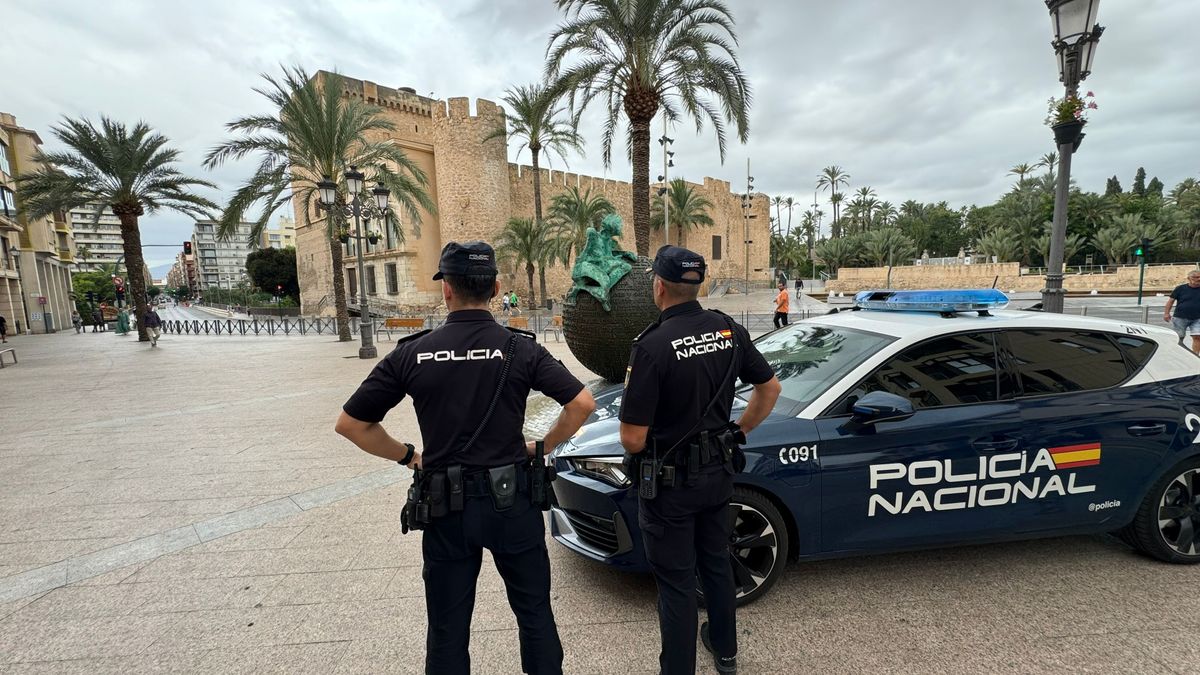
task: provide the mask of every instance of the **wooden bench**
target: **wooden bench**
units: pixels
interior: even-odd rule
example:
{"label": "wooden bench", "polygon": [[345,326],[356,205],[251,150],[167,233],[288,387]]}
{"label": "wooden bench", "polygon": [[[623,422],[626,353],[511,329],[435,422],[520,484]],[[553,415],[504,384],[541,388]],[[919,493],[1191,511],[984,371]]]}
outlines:
{"label": "wooden bench", "polygon": [[13,365],[17,365],[17,357],[14,348],[5,348],[0,350],[0,368],[4,368],[5,366],[4,362],[5,354],[10,354],[12,357],[12,361]]}
{"label": "wooden bench", "polygon": [[507,327],[525,330],[529,330],[529,323],[527,318],[523,317],[510,317],[507,322]]}
{"label": "wooden bench", "polygon": [[556,342],[559,341],[563,330],[563,318],[560,314],[552,317],[552,322],[545,326],[542,331],[544,340],[547,332],[553,332],[555,336]]}
{"label": "wooden bench", "polygon": [[390,318],[386,318],[378,331],[387,333],[390,339],[392,336],[392,330],[403,330],[410,333],[424,329],[426,321],[424,317],[394,317]]}

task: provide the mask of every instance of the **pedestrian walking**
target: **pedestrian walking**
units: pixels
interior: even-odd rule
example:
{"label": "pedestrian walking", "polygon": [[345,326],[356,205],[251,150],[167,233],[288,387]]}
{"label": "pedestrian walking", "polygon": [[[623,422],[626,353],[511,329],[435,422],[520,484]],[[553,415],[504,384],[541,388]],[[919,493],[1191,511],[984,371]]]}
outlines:
{"label": "pedestrian walking", "polygon": [[513,314],[520,315],[519,305],[518,307],[519,301],[518,296],[514,291],[510,292],[509,301],[510,308]]}
{"label": "pedestrian walking", "polygon": [[502,313],[507,316],[510,314],[510,297],[509,292],[505,292],[502,297]]}
{"label": "pedestrian walking", "polygon": [[780,281],[777,286],[778,293],[775,299],[775,311],[773,319],[774,326],[776,329],[789,324],[788,316],[789,308],[789,298],[784,281]]}
{"label": "pedestrian walking", "polygon": [[78,334],[82,331],[83,327],[83,320],[78,311],[73,310],[71,316],[71,321],[76,333]]}
{"label": "pedestrian walking", "polygon": [[147,305],[147,309],[142,318],[142,323],[146,328],[152,347],[156,347],[158,339],[161,335],[161,328],[162,322],[160,317],[153,305]]}
{"label": "pedestrian walking", "polygon": [[799,278],[795,279],[795,288],[796,298],[800,299],[803,289],[803,280]]}
{"label": "pedestrian walking", "polygon": [[121,335],[126,335],[130,330],[130,324],[129,315],[125,308],[121,308],[118,312],[116,326],[116,334]]}
{"label": "pedestrian walking", "polygon": [[2,315],[0,315],[0,343],[7,343],[7,319]]}
{"label": "pedestrian walking", "polygon": [[1185,337],[1190,335],[1192,339],[1191,350],[1195,353],[1200,354],[1200,270],[1193,270],[1187,274],[1187,282],[1178,286],[1171,292],[1164,309],[1164,321],[1171,323],[1182,344]]}
{"label": "pedestrian walking", "polygon": [[[747,331],[723,313],[703,309],[696,299],[707,268],[703,256],[676,246],[663,246],[653,261],[653,294],[661,316],[634,341],[620,411],[620,440],[627,452],[627,475],[638,477],[639,518],[646,555],[657,583],[661,641],[660,670],[664,675],[695,674],[697,606],[696,585],[697,571],[704,594],[708,620],[701,627],[701,639],[720,673],[736,673],[737,644],[734,581],[728,548],[733,525],[727,511],[733,489],[732,476],[744,468],[745,458],[740,449],[747,435],[764,420],[775,404],[781,388],[769,364],[753,346]],[[749,402],[736,423],[729,422],[735,384],[738,379],[754,387]]]}
{"label": "pedestrian walking", "polygon": [[[522,672],[534,674],[561,673],[563,653],[550,603],[550,572],[542,511],[549,508],[548,482],[552,477],[534,448],[555,447],[571,437],[595,407],[590,393],[529,332],[501,327],[488,309],[499,288],[493,247],[477,242],[450,243],[443,249],[437,275],[449,313],[443,326],[406,337],[379,363],[344,406],[335,430],[369,453],[417,470],[401,518],[402,530],[423,529],[422,552],[427,618],[425,673],[458,675],[470,673],[469,633],[483,549],[488,549],[506,586],[509,603],[517,619]],[[529,391],[538,390],[565,407],[541,444],[527,443],[521,433]],[[412,397],[421,431],[423,452],[392,438],[379,422],[406,396]]]}
{"label": "pedestrian walking", "polygon": [[103,324],[101,312],[97,309],[93,309],[91,316],[92,326],[93,330],[92,331],[93,333],[97,332],[101,329]]}

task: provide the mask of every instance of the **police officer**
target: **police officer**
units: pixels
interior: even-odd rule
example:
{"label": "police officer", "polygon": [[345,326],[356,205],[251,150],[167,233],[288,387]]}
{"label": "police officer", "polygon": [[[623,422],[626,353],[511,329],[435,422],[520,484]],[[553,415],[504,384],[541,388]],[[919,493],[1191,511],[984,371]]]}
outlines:
{"label": "police officer", "polygon": [[[437,275],[449,313],[444,326],[400,340],[345,404],[335,429],[365,451],[418,470],[402,520],[415,528],[425,528],[422,545],[427,616],[426,673],[469,674],[469,632],[483,548],[488,548],[505,583],[509,601],[518,623],[522,669],[528,673],[561,673],[563,654],[550,604],[550,573],[542,512],[531,500],[530,475],[542,468],[527,459],[535,447],[521,436],[528,391],[539,390],[565,407],[543,441],[550,449],[570,438],[594,409],[594,401],[584,386],[529,333],[499,326],[488,309],[499,288],[493,247],[477,242],[450,243],[443,249]],[[379,423],[406,395],[412,397],[421,432],[423,452],[392,438]]]}
{"label": "police officer", "polygon": [[[748,332],[723,314],[703,309],[696,298],[706,270],[704,257],[681,247],[665,246],[658,251],[652,267],[654,299],[661,317],[634,341],[619,418],[622,446],[640,459],[634,470],[639,476],[639,518],[646,554],[657,582],[661,640],[660,668],[667,675],[695,673],[697,606],[696,584],[697,570],[703,587],[709,620],[701,628],[701,637],[720,673],[736,673],[735,589],[729,550],[732,524],[727,508],[733,492],[732,475],[745,464],[737,446],[769,414],[782,389],[770,366],[750,341]],[[729,422],[736,378],[754,386],[749,403],[735,425]],[[657,482],[653,487],[644,484],[646,478]]]}

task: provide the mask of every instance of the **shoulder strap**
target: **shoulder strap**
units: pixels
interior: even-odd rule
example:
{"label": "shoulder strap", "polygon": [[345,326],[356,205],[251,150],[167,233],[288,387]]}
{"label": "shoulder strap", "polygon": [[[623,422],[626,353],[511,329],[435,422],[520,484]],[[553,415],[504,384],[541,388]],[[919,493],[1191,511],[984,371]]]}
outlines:
{"label": "shoulder strap", "polygon": [[707,415],[720,398],[725,387],[731,384],[730,378],[734,371],[740,352],[740,347],[737,337],[737,330],[731,318],[723,313],[713,310],[723,318],[729,328],[733,345],[731,359],[724,375],[714,394],[690,430],[683,435],[664,455],[665,457],[675,450],[678,445],[696,433]]}
{"label": "shoulder strap", "polygon": [[501,373],[495,390],[484,416],[477,426],[474,433],[464,446],[451,457],[451,461],[458,459],[466,454],[472,447],[482,433],[494,412],[509,376],[516,345],[517,335],[515,334],[509,337],[506,347]]}

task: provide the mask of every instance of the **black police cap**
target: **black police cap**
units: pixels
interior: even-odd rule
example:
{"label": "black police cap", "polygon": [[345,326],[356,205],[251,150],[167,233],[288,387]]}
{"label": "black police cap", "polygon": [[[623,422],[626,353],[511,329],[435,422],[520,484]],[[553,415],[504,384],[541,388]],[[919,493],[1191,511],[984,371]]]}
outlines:
{"label": "black police cap", "polygon": [[457,276],[480,275],[496,275],[498,271],[496,266],[495,253],[491,245],[481,241],[472,241],[461,243],[451,241],[442,249],[439,265],[439,271],[433,276],[433,280],[440,280],[445,275]]}
{"label": "black police cap", "polygon": [[[665,245],[658,250],[654,260],[652,270],[655,275],[666,281],[689,284],[701,284],[704,278],[706,269],[705,259],[699,254],[685,248],[669,245]],[[690,272],[698,273],[698,278],[692,279],[683,276]]]}

